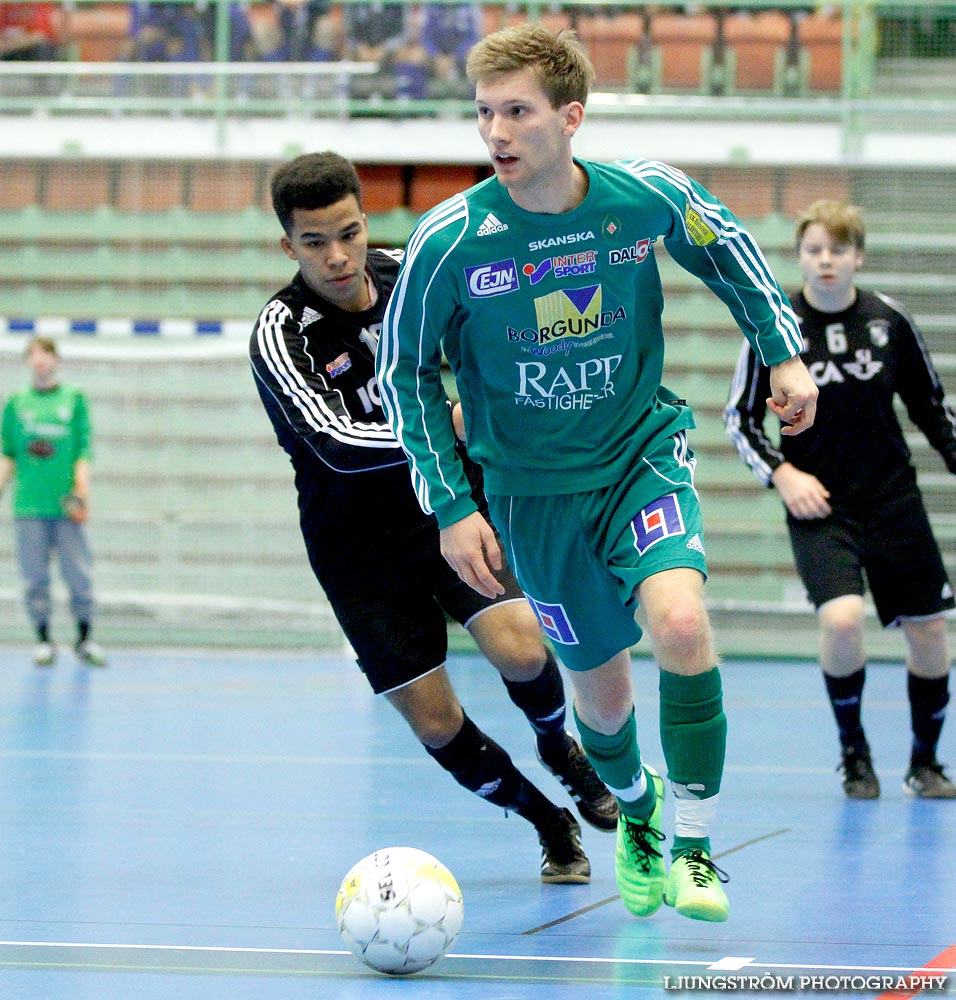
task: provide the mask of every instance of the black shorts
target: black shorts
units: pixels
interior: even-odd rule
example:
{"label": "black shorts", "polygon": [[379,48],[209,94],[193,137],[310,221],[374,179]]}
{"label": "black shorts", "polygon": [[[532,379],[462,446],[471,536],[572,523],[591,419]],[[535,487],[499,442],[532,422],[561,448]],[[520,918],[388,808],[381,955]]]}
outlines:
{"label": "black shorts", "polygon": [[914,487],[870,506],[834,509],[833,515],[825,519],[801,520],[787,517],[797,570],[816,609],[839,596],[864,594],[864,573],[881,623],[886,627],[898,625],[901,619],[934,617],[954,607],[953,592],[918,489]]}
{"label": "black shorts", "polygon": [[394,585],[383,587],[381,579],[368,581],[364,588],[350,587],[348,592],[327,593],[335,615],[357,656],[357,661],[376,695],[404,686],[443,665],[447,655],[447,615],[466,627],[478,615],[496,605],[525,598],[510,569],[496,574],[506,593],[494,599],[485,598],[459,579],[440,553],[436,534],[434,543],[402,564],[390,567]]}

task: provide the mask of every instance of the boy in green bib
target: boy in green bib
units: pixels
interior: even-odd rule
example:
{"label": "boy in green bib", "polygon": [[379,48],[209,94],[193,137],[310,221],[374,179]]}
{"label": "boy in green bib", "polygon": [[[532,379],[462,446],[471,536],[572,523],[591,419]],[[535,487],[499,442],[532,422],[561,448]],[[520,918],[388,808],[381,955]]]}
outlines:
{"label": "boy in green bib", "polygon": [[94,612],[91,554],[85,531],[90,485],[91,431],[87,402],[81,390],[58,381],[59,355],[54,339],[38,336],[30,340],[25,351],[32,382],[11,394],[3,410],[0,467],[0,493],[14,476],[13,508],[17,557],[24,583],[26,608],[38,640],[33,659],[37,666],[51,666],[57,658],[57,648],[51,637],[50,562],[55,552],[70,595],[71,611],[76,623],[75,653],[80,660],[92,666],[105,666],[105,656],[91,635]]}

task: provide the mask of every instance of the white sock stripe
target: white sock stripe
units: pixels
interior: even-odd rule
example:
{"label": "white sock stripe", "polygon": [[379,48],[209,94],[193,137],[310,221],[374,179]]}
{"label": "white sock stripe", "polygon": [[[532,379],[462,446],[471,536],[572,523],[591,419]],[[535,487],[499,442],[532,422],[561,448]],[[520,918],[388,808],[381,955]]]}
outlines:
{"label": "white sock stripe", "polygon": [[634,783],[626,788],[620,789],[616,789],[605,782],[607,788],[613,795],[622,801],[627,802],[636,802],[646,793],[648,785],[647,780],[646,773],[642,767]]}

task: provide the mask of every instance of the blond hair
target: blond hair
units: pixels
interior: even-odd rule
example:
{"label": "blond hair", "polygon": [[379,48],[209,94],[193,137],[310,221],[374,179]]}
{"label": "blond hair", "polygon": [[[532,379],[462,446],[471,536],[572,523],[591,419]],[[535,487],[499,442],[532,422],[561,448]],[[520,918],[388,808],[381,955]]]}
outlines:
{"label": "blond hair", "polygon": [[530,69],[542,91],[555,109],[571,102],[585,103],[595,76],[595,70],[573,31],[568,28],[555,33],[538,24],[528,22],[505,28],[486,37],[472,48],[467,59],[466,70],[469,81],[475,83]]}
{"label": "blond hair", "polygon": [[24,352],[27,356],[32,350],[37,349],[54,356],[58,356],[58,350],[56,342],[52,337],[38,335],[32,337],[27,344]]}
{"label": "blond hair", "polygon": [[806,230],[812,224],[821,224],[832,239],[839,243],[851,245],[862,252],[865,242],[865,229],[861,209],[846,202],[832,199],[819,199],[811,204],[798,219],[796,229],[796,244],[798,248]]}

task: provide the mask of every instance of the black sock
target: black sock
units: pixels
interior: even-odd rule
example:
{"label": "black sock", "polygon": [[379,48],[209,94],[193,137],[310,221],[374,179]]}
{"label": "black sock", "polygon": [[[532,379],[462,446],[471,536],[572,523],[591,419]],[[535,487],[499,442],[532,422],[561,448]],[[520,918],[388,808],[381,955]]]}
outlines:
{"label": "black sock", "polygon": [[45,643],[49,642],[49,627],[48,622],[44,621],[37,624],[36,627],[36,633],[39,641]]}
{"label": "black sock", "polygon": [[460,785],[489,802],[517,813],[537,827],[554,815],[557,808],[517,770],[507,752],[491,738],[480,731],[466,714],[462,727],[449,744],[439,749],[424,747],[427,751]]}
{"label": "black sock", "polygon": [[525,714],[536,734],[538,749],[545,761],[552,764],[564,760],[567,755],[568,739],[566,731],[566,703],[563,681],[556,661],[551,651],[547,650],[545,665],[540,675],[532,681],[516,682],[502,678],[512,702]]}
{"label": "black sock", "polygon": [[948,683],[948,674],[938,678],[923,678],[908,672],[908,689],[913,737],[911,757],[911,766],[919,766],[935,762],[937,746],[945,717],[945,711],[949,700]]}
{"label": "black sock", "polygon": [[80,643],[86,641],[89,637],[91,629],[91,625],[89,621],[85,620],[77,620],[77,642]]}
{"label": "black sock", "polygon": [[826,688],[837,725],[841,745],[844,749],[868,753],[869,751],[861,720],[862,696],[865,680],[865,667],[861,667],[858,671],[846,677],[834,677],[824,673]]}

